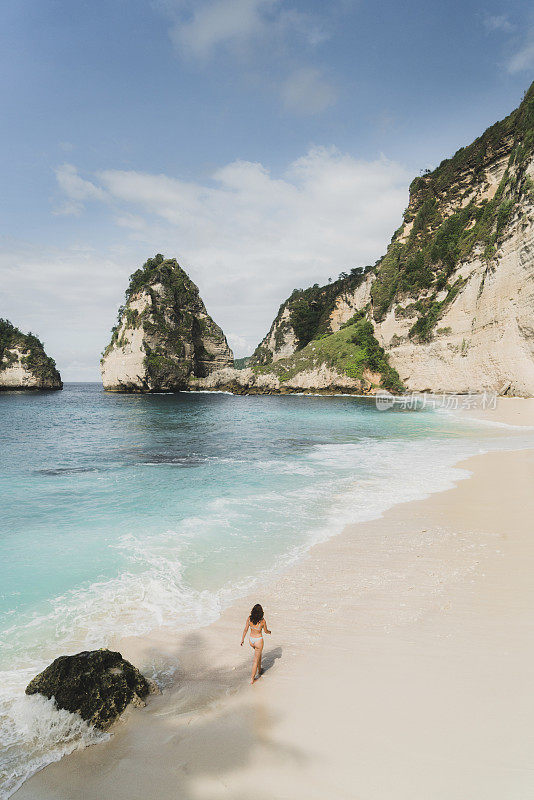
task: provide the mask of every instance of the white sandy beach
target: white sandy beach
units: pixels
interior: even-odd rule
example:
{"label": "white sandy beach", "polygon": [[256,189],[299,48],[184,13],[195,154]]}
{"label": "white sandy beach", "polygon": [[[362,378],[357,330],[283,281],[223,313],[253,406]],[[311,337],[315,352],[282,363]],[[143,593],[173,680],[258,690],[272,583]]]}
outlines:
{"label": "white sandy beach", "polygon": [[[144,639],[120,642],[121,653],[141,668],[150,663],[152,653],[164,653],[179,666],[175,684],[149,700],[146,709],[128,711],[107,743],[76,752],[31,778],[14,796],[18,800],[175,800],[245,800],[320,800],[526,800],[534,795],[534,694],[532,687],[534,582],[532,578],[534,559],[534,450],[480,455],[462,464],[473,474],[454,488],[421,501],[396,506],[378,520],[348,527],[342,535],[313,548],[306,558],[264,589],[229,608],[216,623],[171,642],[164,630]],[[244,619],[255,601],[262,602],[273,637],[267,637],[264,659],[265,675],[253,686],[248,685],[251,657],[250,646],[239,647]],[[534,400],[500,400],[497,412],[484,412],[488,420],[534,426]]]}

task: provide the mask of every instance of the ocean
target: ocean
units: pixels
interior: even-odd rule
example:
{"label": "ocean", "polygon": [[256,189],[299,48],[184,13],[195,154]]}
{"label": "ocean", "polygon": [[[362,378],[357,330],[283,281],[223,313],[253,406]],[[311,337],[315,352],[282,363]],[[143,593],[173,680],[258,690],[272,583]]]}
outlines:
{"label": "ocean", "polygon": [[[55,709],[51,700],[23,695],[28,680],[60,654],[105,646],[117,635],[141,635],[161,625],[173,632],[210,624],[230,602],[252,590],[260,563],[262,580],[297,560],[311,545],[339,533],[346,523],[373,519],[395,504],[448,488],[469,474],[455,466],[459,459],[490,450],[533,446],[534,432],[473,420],[450,413],[428,410],[377,409],[373,399],[352,397],[280,396],[235,396],[224,393],[125,395],[104,393],[99,384],[66,384],[63,392],[1,393],[0,515],[0,798],[8,798],[28,775],[75,748],[106,738],[72,715]],[[164,680],[155,662],[153,678]]]}

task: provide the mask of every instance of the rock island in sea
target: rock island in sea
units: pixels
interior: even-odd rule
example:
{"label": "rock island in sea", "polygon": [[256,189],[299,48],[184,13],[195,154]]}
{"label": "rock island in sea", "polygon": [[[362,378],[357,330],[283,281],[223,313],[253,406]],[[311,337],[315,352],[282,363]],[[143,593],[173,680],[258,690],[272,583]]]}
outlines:
{"label": "rock island in sea", "polygon": [[119,310],[117,323],[112,332],[111,340],[101,358],[101,371],[104,390],[120,392],[141,392],[180,391],[189,388],[192,380],[206,377],[215,370],[233,366],[233,354],[221,329],[208,314],[198,289],[175,259],[166,259],[159,253],[131,275],[124,305]]}
{"label": "rock island in sea", "polygon": [[24,334],[8,320],[0,318],[0,390],[17,390],[62,389],[63,385],[60,374],[56,368],[55,361],[47,355],[40,340],[32,333]]}

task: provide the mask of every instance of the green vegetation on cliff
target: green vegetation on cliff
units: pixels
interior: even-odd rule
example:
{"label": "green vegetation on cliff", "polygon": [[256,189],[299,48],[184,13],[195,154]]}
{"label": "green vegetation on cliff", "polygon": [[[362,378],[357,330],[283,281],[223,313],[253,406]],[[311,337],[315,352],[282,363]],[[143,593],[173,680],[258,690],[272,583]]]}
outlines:
{"label": "green vegetation on cliff", "polygon": [[373,324],[365,317],[364,310],[355,314],[338,332],[331,334],[321,334],[291,356],[266,365],[253,365],[253,370],[258,374],[272,373],[276,375],[282,384],[288,381],[299,373],[316,370],[323,365],[351,378],[364,382],[364,372],[378,374],[379,378],[376,385],[394,392],[402,392],[404,388],[396,371],[390,365],[387,355],[374,336]]}
{"label": "green vegetation on cliff", "polygon": [[155,284],[161,283],[166,289],[172,292],[176,302],[194,302],[198,297],[198,289],[178,263],[176,259],[167,259],[161,254],[156,254],[153,258],[149,258],[140,269],[136,270],[130,277],[128,287],[125,292],[126,302],[135,294],[144,289],[148,289]]}
{"label": "green vegetation on cliff", "polygon": [[[159,254],[149,259],[130,276],[128,286],[125,292],[125,304],[119,307],[117,315],[117,323],[112,329],[111,341],[104,354],[108,352],[114,344],[118,343],[121,324],[125,322],[128,327],[138,327],[142,325],[147,331],[147,321],[151,318],[148,324],[152,326],[152,330],[160,329],[163,334],[168,327],[164,314],[165,309],[159,301],[159,294],[154,291],[154,285],[161,285],[166,295],[165,299],[176,305],[186,307],[192,305],[197,305],[199,300],[198,289],[179,265],[176,259],[165,259],[163,255]],[[145,290],[150,297],[151,305],[140,314],[136,309],[129,308],[128,304],[133,297]]]}
{"label": "green vegetation on cliff", "polygon": [[[274,323],[276,327],[275,338],[275,345],[279,347],[286,333],[290,328],[294,331],[298,344],[298,349],[302,349],[311,341],[324,334],[330,333],[330,316],[335,306],[337,298],[344,293],[350,294],[361,284],[372,267],[354,268],[348,273],[341,273],[337,280],[322,286],[316,284],[306,289],[295,289],[287,300],[281,305]],[[252,364],[269,364],[273,355],[260,344],[250,359]],[[290,314],[287,319],[281,319],[282,315],[287,308]]]}
{"label": "green vegetation on cliff", "polygon": [[352,269],[350,273],[342,273],[337,280],[321,287],[317,284],[305,290],[299,289],[294,290],[287,303],[290,313],[290,320],[301,349],[312,340],[323,334],[330,333],[330,316],[335,306],[337,298],[344,293],[351,293],[361,284],[371,267]]}
{"label": "green vegetation on cliff", "polygon": [[39,339],[32,333],[24,334],[19,329],[6,319],[0,319],[0,373],[7,369],[20,359],[15,350],[23,354],[20,358],[21,364],[36,377],[40,383],[47,384],[61,388],[61,378],[54,360],[46,354],[43,345]]}
{"label": "green vegetation on cliff", "polygon": [[[533,184],[526,171],[534,152],[534,83],[527,92],[521,105],[505,119],[495,124],[469,146],[461,149],[451,158],[443,161],[435,170],[415,179],[410,186],[410,202],[404,217],[409,232],[399,239],[405,228],[397,232],[386,254],[376,266],[376,277],[371,290],[374,318],[381,321],[393,302],[412,296],[421,298],[415,308],[420,317],[410,331],[412,336],[425,340],[431,338],[434,326],[441,314],[457,293],[459,277],[451,283],[450,278],[460,264],[472,256],[476,247],[480,256],[490,261],[495,254],[522,200],[534,200]],[[493,197],[484,196],[488,171],[503,159],[507,159],[507,166]],[[445,289],[445,296],[437,298]]]}

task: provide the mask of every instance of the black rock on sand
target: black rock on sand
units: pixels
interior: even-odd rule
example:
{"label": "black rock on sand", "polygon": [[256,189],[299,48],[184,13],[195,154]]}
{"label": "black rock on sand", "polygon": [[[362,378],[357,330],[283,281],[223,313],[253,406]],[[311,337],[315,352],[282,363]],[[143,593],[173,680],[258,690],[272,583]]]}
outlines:
{"label": "black rock on sand", "polygon": [[106,729],[114,722],[130,703],[137,705],[145,705],[143,698],[149,694],[158,691],[154,683],[146,679],[131,663],[122,658],[120,653],[103,649],[92,651],[85,651],[75,655],[59,657],[27,685],[26,694],[30,695],[39,693],[48,698],[54,698],[57,707],[78,714],[89,723],[100,729]]}

